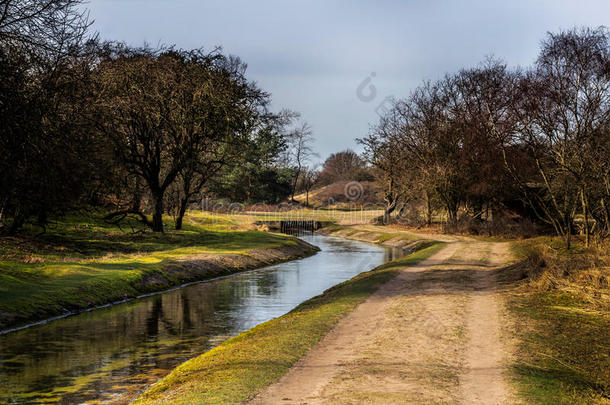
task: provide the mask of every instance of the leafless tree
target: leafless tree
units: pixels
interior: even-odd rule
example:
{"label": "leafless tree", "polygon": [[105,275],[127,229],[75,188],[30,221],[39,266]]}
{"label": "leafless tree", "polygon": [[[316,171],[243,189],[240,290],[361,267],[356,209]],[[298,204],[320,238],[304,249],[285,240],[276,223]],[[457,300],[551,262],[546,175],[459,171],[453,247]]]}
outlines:
{"label": "leafless tree", "polygon": [[245,78],[245,66],[239,59],[214,57],[213,63],[205,62],[209,55],[193,57],[191,52],[186,58],[191,78],[181,89],[181,94],[176,101],[176,108],[180,109],[179,118],[176,124],[183,127],[193,141],[185,152],[184,164],[178,175],[177,187],[179,195],[179,202],[175,224],[176,229],[181,229],[184,216],[188,205],[195,196],[199,195],[206,184],[225,167],[248,158],[243,155],[250,137],[277,118],[267,112],[269,95]]}
{"label": "leafless tree", "polygon": [[405,181],[408,177],[406,168],[404,164],[409,161],[405,157],[405,150],[398,140],[398,131],[400,131],[399,115],[395,107],[389,114],[381,118],[380,123],[376,126],[372,127],[370,132],[367,137],[358,140],[365,148],[364,156],[371,166],[379,181],[382,185],[382,196],[386,206],[384,214],[380,219],[386,223],[389,219],[390,215],[396,210],[401,200],[405,197],[406,185]]}
{"label": "leafless tree", "polygon": [[317,183],[321,173],[316,166],[311,167],[304,168],[301,178],[300,187],[306,194],[306,199],[305,206],[309,206],[309,195],[311,190]]}
{"label": "leafless tree", "polygon": [[294,201],[294,196],[296,192],[297,186],[304,169],[308,164],[312,157],[316,156],[312,144],[315,139],[310,125],[304,122],[301,125],[287,134],[287,142],[288,146],[286,154],[286,160],[289,166],[294,168],[294,172],[292,182],[291,200]]}
{"label": "leafless tree", "polygon": [[579,222],[588,246],[593,230],[599,235],[608,234],[610,213],[608,209],[610,161],[610,59],[609,32],[606,28],[590,29],[584,28],[550,34],[542,44],[541,52],[534,68],[527,72],[511,71],[500,61],[491,58],[476,68],[466,69],[437,81],[420,86],[406,99],[396,101],[367,138],[361,141],[365,146],[367,158],[381,173],[387,187],[388,214],[396,207],[398,200],[409,201],[418,184],[422,184],[428,201],[433,197],[443,202],[450,224],[457,224],[459,210],[480,219],[485,206],[493,211],[517,198],[521,198],[538,220],[551,225],[570,248],[572,236]]}
{"label": "leafless tree", "polygon": [[86,182],[94,183],[97,177],[96,169],[99,165],[103,147],[96,153],[90,152],[100,146],[87,126],[85,117],[92,98],[89,79],[97,48],[95,36],[88,33],[89,22],[86,12],[79,8],[80,1],[70,0],[40,1],[0,0],[0,79],[1,85],[0,106],[0,147],[4,152],[0,185],[0,212],[13,217],[9,232],[16,232],[29,217],[38,216],[37,222],[44,227],[48,213],[67,208],[78,200],[87,187]]}
{"label": "leafless tree", "polygon": [[[603,152],[608,143],[608,124],[610,117],[610,52],[608,31],[604,28],[594,29],[575,29],[549,35],[542,45],[542,49],[535,68],[522,81],[520,89],[524,98],[517,109],[521,126],[518,137],[535,161],[538,175],[534,186],[541,190],[538,204],[545,218],[565,240],[569,248],[576,218],[579,209],[583,216],[583,225],[587,246],[590,239],[590,219],[592,202],[604,205],[608,197],[606,192],[599,193],[607,182],[608,156]],[[598,201],[592,201],[593,195],[597,195]]]}
{"label": "leafless tree", "polygon": [[181,176],[184,184],[184,199],[188,200],[192,190],[197,188],[202,180],[195,177],[195,173],[201,173],[204,168],[212,171],[215,164],[222,164],[218,152],[232,132],[232,119],[226,116],[233,104],[232,95],[226,85],[224,64],[227,59],[217,50],[207,54],[201,51],[183,52],[169,50],[135,49],[119,46],[99,64],[97,74],[102,113],[98,124],[99,128],[114,144],[117,156],[129,173],[142,179],[147,186],[153,201],[153,219],[149,222],[141,212],[134,212],[156,232],[163,232],[163,203],[166,190]]}
{"label": "leafless tree", "polygon": [[82,44],[96,37],[88,31],[92,23],[82,0],[0,0],[0,42],[6,44],[17,45],[28,49],[32,58],[39,64],[54,64],[71,53]]}
{"label": "leafless tree", "polygon": [[365,163],[359,155],[348,148],[347,150],[331,154],[324,162],[320,176],[320,181],[325,184],[329,184],[338,181],[357,180],[359,176],[365,169]]}

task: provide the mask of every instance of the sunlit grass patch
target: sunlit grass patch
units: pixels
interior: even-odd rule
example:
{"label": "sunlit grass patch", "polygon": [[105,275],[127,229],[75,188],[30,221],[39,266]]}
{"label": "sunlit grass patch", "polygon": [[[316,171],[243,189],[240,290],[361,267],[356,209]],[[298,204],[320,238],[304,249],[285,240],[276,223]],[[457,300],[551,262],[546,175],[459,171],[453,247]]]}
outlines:
{"label": "sunlit grass patch", "polygon": [[510,308],[518,317],[517,323],[523,325],[518,331],[521,342],[518,358],[513,369],[520,395],[529,403],[591,404],[596,403],[608,403],[610,396],[610,313],[587,311],[585,302],[576,297],[563,293],[540,292],[532,294],[522,294],[511,297]]}
{"label": "sunlit grass patch", "polygon": [[393,232],[395,233],[389,232],[391,233],[385,233],[376,238],[375,241],[377,243],[382,243],[388,241],[392,239],[399,239],[407,241],[414,240],[415,240],[415,236],[409,235],[403,232]]}

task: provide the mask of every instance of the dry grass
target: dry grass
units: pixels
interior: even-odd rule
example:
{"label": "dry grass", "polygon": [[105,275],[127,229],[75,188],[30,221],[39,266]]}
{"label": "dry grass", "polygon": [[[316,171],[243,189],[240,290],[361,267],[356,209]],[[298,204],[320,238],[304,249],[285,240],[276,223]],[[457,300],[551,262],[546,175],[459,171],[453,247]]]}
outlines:
{"label": "dry grass", "polygon": [[312,220],[324,222],[330,222],[343,225],[362,224],[372,223],[374,219],[382,215],[383,210],[375,209],[370,210],[360,205],[352,205],[350,209],[326,208],[315,208],[317,209],[299,207],[299,208],[290,207],[286,209],[277,209],[273,211],[244,211],[236,213],[226,214],[213,214],[207,213],[211,218],[218,217],[219,220],[225,220],[229,219],[233,222],[242,226],[259,221],[303,220]]}
{"label": "dry grass", "polygon": [[[309,196],[309,205],[313,207],[318,207],[348,209],[360,208],[364,205],[369,207],[374,206],[378,208],[384,206],[383,199],[379,197],[381,191],[378,183],[370,181],[355,182],[353,181],[339,181],[310,191]],[[306,202],[306,194],[302,193],[295,196],[295,200],[303,204]]]}
{"label": "dry grass", "polygon": [[597,309],[610,310],[610,246],[606,244],[599,244],[593,247],[587,248],[581,244],[577,244],[570,250],[565,249],[562,242],[555,238],[542,237],[522,241],[517,243],[517,252],[527,259],[528,283],[529,287],[537,291],[552,291],[563,292],[575,295]]}

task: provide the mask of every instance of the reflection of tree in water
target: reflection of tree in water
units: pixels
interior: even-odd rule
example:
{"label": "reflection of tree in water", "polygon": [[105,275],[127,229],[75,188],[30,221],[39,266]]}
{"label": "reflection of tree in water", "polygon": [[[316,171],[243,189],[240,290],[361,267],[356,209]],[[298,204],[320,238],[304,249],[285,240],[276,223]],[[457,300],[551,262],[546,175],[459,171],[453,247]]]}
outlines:
{"label": "reflection of tree in water", "polygon": [[182,303],[182,311],[183,331],[188,330],[192,328],[191,313],[191,309],[190,302],[188,294],[187,295],[183,289],[180,295]]}
{"label": "reflection of tree in water", "polygon": [[159,330],[159,322],[163,314],[163,304],[161,296],[156,296],[153,301],[152,308],[148,317],[146,320],[146,331],[149,338],[153,337],[157,337]]}
{"label": "reflection of tree in water", "polygon": [[384,257],[384,262],[388,262],[404,256],[406,252],[402,249],[398,248],[389,248],[385,250]]}
{"label": "reflection of tree in water", "polygon": [[256,295],[269,296],[273,295],[277,291],[279,287],[279,272],[275,271],[271,272],[264,272],[254,279],[255,293]]}

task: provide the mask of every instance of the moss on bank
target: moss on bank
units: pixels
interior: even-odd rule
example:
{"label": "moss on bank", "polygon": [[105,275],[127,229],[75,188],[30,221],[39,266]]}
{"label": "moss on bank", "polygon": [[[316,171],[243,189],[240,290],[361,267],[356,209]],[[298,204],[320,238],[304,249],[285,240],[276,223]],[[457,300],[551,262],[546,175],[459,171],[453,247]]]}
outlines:
{"label": "moss on bank", "polygon": [[252,397],[265,387],[278,379],[334,326],[336,322],[352,310],[382,284],[394,277],[400,267],[414,264],[428,257],[441,248],[443,244],[435,243],[420,251],[357,276],[332,288],[304,303],[285,315],[262,324],[229,340],[208,352],[184,363],[142,395],[135,403],[140,404],[168,403],[181,404],[229,404],[240,403]]}
{"label": "moss on bank", "polygon": [[0,330],[59,315],[135,297],[139,295],[164,290],[187,282],[198,281],[283,261],[290,260],[315,253],[316,248],[295,238],[244,229],[221,217],[192,212],[187,216],[184,231],[169,231],[164,234],[154,234],[146,231],[136,222],[122,224],[123,229],[100,220],[102,213],[62,218],[41,235],[36,234],[37,230],[33,229],[18,238],[0,238]]}

